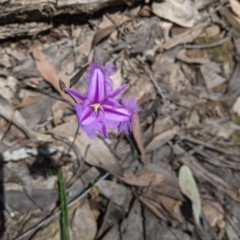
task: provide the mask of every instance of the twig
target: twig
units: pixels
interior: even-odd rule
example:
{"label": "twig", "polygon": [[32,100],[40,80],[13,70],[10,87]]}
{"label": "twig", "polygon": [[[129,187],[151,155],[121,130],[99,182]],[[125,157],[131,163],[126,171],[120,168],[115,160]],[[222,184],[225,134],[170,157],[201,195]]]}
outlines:
{"label": "twig", "polygon": [[142,64],[145,70],[145,71],[148,75],[154,86],[157,90],[158,93],[164,102],[165,98],[165,97],[162,91],[162,90],[157,83],[153,75],[152,74],[151,70],[149,68],[146,64],[142,59],[138,58],[138,59]]}
{"label": "twig", "polygon": [[163,93],[161,88],[160,88],[152,74],[150,69],[149,68],[146,64],[144,64],[144,68],[146,72],[149,76],[149,77],[151,80],[156,89],[157,89],[158,93],[163,100],[165,100],[165,97]]}
{"label": "twig", "polygon": [[[60,215],[61,211],[59,209],[57,212],[52,215],[51,215],[40,222],[36,225],[14,239],[15,240],[21,240],[23,239],[32,233],[33,233],[42,227],[43,227],[48,223],[56,218],[58,218]],[[87,189],[81,194],[76,198],[70,202],[69,201],[68,208],[68,209],[81,200],[90,193],[93,187],[97,186],[100,182],[104,180],[110,175],[109,173],[105,173],[102,177],[98,179],[92,187],[90,187]]]}
{"label": "twig", "polygon": [[209,143],[205,142],[189,137],[184,136],[180,136],[181,140],[192,142],[192,143],[200,145],[207,148],[211,150],[217,151],[217,152],[232,156],[239,156],[240,154],[239,152],[237,152],[225,150],[224,149],[213,145]]}
{"label": "twig", "polygon": [[203,147],[202,146],[194,147],[193,144],[187,143],[188,146],[192,148],[194,152],[200,155],[203,157],[205,161],[214,166],[225,168],[228,168],[236,170],[240,170],[240,165],[238,164],[233,163],[230,161],[225,161],[228,163],[222,163],[217,159],[222,159],[215,156],[211,156],[210,154],[205,151],[203,151]]}

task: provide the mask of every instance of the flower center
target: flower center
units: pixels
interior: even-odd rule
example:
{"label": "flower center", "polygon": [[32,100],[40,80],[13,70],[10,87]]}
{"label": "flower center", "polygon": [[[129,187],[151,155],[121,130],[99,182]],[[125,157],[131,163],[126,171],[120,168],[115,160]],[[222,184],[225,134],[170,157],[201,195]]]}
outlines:
{"label": "flower center", "polygon": [[94,104],[91,104],[90,107],[92,107],[94,111],[95,115],[96,116],[98,112],[99,108],[103,113],[104,111],[101,105],[102,104],[96,103]]}

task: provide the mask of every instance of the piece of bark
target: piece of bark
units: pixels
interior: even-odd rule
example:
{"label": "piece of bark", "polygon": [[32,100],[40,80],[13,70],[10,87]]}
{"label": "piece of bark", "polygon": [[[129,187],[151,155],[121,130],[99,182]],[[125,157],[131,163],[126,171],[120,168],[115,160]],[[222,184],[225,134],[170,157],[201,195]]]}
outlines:
{"label": "piece of bark", "polygon": [[[25,24],[14,23],[6,25],[0,26],[0,40],[10,38],[21,36],[32,36],[36,35],[41,32],[51,29],[54,26],[51,24],[40,22],[41,23],[32,22],[30,23],[23,23]],[[0,14],[0,24],[2,21],[1,16],[1,12]],[[1,11],[1,7],[0,10]]]}
{"label": "piece of bark", "polygon": [[129,6],[141,1],[139,0],[127,0],[129,1],[121,0],[117,1],[113,0],[72,0],[68,1],[64,0],[51,0],[53,1],[44,0],[40,1],[22,0],[14,1],[16,0],[10,0],[8,4],[0,6],[0,40],[10,38],[22,36],[34,36],[39,33],[47,30],[53,28],[52,22],[53,18],[62,15],[72,15],[76,14],[84,16],[86,15],[90,15],[96,12],[105,8],[128,4]]}
{"label": "piece of bark", "polygon": [[15,22],[26,22],[33,21],[31,22],[40,21],[45,21],[50,20],[54,17],[63,14],[81,14],[90,15],[104,8],[127,4],[131,5],[135,3],[140,2],[140,0],[127,0],[129,1],[121,0],[117,1],[113,0],[72,0],[68,1],[64,0],[54,0],[50,1],[46,0],[39,1],[35,0],[34,1],[30,0],[10,0],[8,4],[0,7],[0,24],[7,24]]}

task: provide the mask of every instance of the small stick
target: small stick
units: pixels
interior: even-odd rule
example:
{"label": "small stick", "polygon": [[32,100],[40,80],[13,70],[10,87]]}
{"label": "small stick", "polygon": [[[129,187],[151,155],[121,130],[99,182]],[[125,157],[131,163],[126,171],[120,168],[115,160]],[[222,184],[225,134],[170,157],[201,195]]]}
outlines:
{"label": "small stick", "polygon": [[162,90],[157,83],[157,82],[153,75],[152,74],[151,70],[149,68],[146,64],[147,63],[144,63],[142,59],[139,58],[140,62],[143,64],[145,71],[148,75],[154,86],[157,90],[158,93],[164,102],[165,98],[165,97],[162,91]]}

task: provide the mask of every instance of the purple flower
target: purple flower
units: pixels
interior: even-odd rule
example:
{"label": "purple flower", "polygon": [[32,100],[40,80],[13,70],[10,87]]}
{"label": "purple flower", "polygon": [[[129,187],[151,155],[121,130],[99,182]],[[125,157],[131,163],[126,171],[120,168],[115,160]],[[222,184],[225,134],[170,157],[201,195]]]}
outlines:
{"label": "purple flower", "polygon": [[104,66],[102,66],[96,63],[92,63],[89,67],[89,73],[87,77],[89,81],[88,88],[86,94],[84,95],[75,90],[70,88],[66,88],[65,91],[73,97],[76,101],[74,107],[77,114],[78,120],[80,126],[86,133],[90,138],[94,138],[98,134],[102,134],[106,139],[108,136],[107,129],[109,128],[113,130],[119,128],[119,132],[129,133],[133,128],[134,114],[138,112],[139,110],[136,99],[133,97],[128,100],[126,98],[122,99],[122,104],[116,99],[121,96],[121,95],[129,86],[126,84],[115,90],[113,90],[113,82],[109,77],[115,73],[115,67],[111,64]]}

